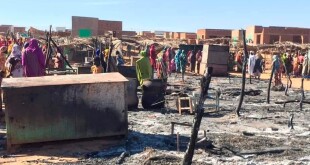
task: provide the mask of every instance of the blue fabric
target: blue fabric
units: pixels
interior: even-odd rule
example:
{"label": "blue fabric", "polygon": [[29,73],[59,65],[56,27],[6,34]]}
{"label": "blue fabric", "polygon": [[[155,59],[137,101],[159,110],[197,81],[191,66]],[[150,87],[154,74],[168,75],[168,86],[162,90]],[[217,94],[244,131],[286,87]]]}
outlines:
{"label": "blue fabric", "polygon": [[176,71],[179,72],[181,68],[180,67],[180,57],[182,53],[181,50],[178,50],[176,54],[174,59],[176,67]]}
{"label": "blue fabric", "polygon": [[183,74],[186,70],[187,60],[187,56],[184,51],[183,49],[182,52],[180,56],[180,63],[181,71]]}
{"label": "blue fabric", "polygon": [[119,66],[124,65],[124,61],[121,56],[118,56],[117,59],[117,66]]}
{"label": "blue fabric", "polygon": [[275,71],[278,71],[280,68],[280,60],[278,56],[276,55],[274,55],[273,58],[274,65]]}
{"label": "blue fabric", "polygon": [[100,54],[100,49],[97,49],[96,52],[96,56],[99,56]]}

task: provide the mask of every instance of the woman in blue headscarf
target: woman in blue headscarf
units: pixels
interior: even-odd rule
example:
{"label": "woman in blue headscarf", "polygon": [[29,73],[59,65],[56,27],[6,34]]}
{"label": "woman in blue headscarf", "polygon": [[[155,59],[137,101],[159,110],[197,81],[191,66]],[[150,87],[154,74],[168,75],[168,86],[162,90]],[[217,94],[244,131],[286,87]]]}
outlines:
{"label": "woman in blue headscarf", "polygon": [[278,55],[274,55],[273,58],[274,75],[275,82],[274,80],[275,86],[277,86],[282,85],[281,78],[281,63],[280,59]]}
{"label": "woman in blue headscarf", "polygon": [[182,52],[180,51],[182,50],[178,50],[175,56],[174,60],[176,67],[176,71],[177,73],[180,72],[180,68],[181,70],[180,65],[180,57]]}
{"label": "woman in blue headscarf", "polygon": [[183,49],[179,59],[180,61],[180,67],[182,75],[182,80],[184,83],[184,75],[186,70],[187,60],[187,56],[184,51]]}

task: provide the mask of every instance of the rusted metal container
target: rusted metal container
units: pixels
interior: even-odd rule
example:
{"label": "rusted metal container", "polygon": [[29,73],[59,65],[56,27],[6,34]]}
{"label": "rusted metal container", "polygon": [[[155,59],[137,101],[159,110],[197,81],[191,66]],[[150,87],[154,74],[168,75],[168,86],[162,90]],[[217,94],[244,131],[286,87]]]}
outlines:
{"label": "rusted metal container", "polygon": [[127,85],[127,102],[128,108],[129,110],[133,110],[138,108],[139,100],[137,94],[137,88],[139,83],[138,83],[137,79],[133,78],[126,78],[130,81],[129,82]]}
{"label": "rusted metal container", "polygon": [[82,75],[53,76],[32,78],[13,78],[3,80],[2,86],[6,108],[5,115],[6,115],[7,139],[8,149],[10,149],[11,145],[29,143],[65,140],[101,137],[121,135],[127,135],[128,131],[127,105],[126,100],[128,80],[119,73],[108,73],[104,74]]}
{"label": "rusted metal container", "polygon": [[204,44],[203,49],[202,61],[200,65],[200,70],[199,74],[203,74],[206,68],[209,67],[213,67],[213,71],[212,75],[215,76],[227,76],[228,74],[228,67],[229,51],[229,46],[211,45],[205,45]]}

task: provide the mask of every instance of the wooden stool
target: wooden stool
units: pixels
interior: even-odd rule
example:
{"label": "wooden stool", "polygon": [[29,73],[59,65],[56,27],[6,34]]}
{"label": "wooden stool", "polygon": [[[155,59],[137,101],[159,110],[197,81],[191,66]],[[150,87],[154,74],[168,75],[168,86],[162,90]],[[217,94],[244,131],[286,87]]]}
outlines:
{"label": "wooden stool", "polygon": [[209,103],[207,100],[207,104],[204,104],[204,107],[215,107],[217,112],[218,111],[220,110],[220,90],[217,90],[213,92],[209,92],[208,95],[208,99],[211,100],[215,100],[215,104]]}
{"label": "wooden stool", "polygon": [[[189,110],[192,115],[193,111],[192,104],[192,99],[189,97],[179,97],[178,99],[178,103],[179,105],[178,106],[179,114],[182,114],[182,110]],[[189,107],[182,107],[182,101],[188,101]]]}

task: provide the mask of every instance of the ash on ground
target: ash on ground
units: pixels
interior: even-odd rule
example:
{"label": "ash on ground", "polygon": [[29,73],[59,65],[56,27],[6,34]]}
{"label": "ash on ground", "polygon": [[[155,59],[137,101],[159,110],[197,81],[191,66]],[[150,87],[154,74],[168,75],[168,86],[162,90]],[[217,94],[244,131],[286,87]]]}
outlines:
{"label": "ash on ground", "polygon": [[[198,144],[196,148],[193,160],[193,164],[310,164],[310,105],[304,104],[303,111],[299,111],[299,103],[288,103],[284,109],[283,104],[275,103],[288,100],[300,99],[300,91],[297,89],[289,89],[289,96],[285,96],[283,91],[279,92],[271,91],[271,99],[270,104],[266,104],[268,81],[253,79],[251,85],[247,80],[245,97],[241,112],[241,117],[237,117],[235,112],[239,99],[241,83],[241,78],[219,78],[213,77],[209,92],[211,93],[219,89],[221,93],[220,98],[220,106],[219,110],[209,104],[215,104],[215,100],[207,99],[205,103],[205,114],[200,127],[198,140],[203,139],[206,134],[205,140]],[[187,75],[185,79],[185,83],[181,83],[179,76],[172,75],[169,79],[168,92],[166,96],[167,103],[165,109],[149,110],[144,110],[140,104],[139,109],[128,111],[129,129],[129,135],[122,144],[93,152],[73,153],[80,160],[74,164],[126,164],[130,165],[141,164],[179,164],[182,160],[184,154],[188,144],[191,132],[191,127],[175,125],[174,134],[171,136],[171,122],[186,123],[192,124],[194,116],[185,111],[181,116],[176,109],[176,103],[179,93],[185,93],[189,95],[199,91],[200,76]],[[294,113],[293,128],[288,127],[289,119]],[[310,99],[310,93],[305,91],[306,99]],[[177,145],[177,134],[179,134],[179,145]]]}

